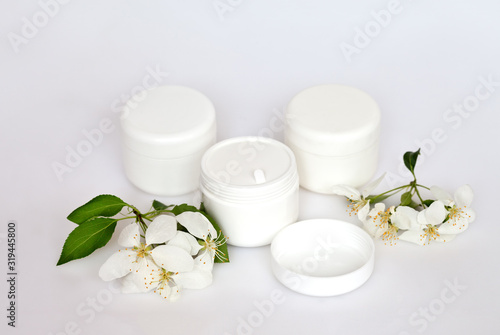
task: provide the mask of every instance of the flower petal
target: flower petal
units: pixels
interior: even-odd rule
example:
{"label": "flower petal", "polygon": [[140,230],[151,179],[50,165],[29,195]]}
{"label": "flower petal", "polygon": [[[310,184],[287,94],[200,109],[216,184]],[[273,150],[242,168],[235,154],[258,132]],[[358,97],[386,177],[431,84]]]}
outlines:
{"label": "flower petal", "polygon": [[206,271],[196,268],[192,271],[177,274],[174,279],[177,284],[184,288],[191,289],[202,289],[212,284],[212,271]]}
{"label": "flower petal", "polygon": [[370,212],[369,215],[372,217],[374,217],[381,212],[384,212],[385,210],[385,204],[383,203],[376,203],[373,208]]}
{"label": "flower petal", "polygon": [[406,206],[399,206],[391,216],[391,223],[400,229],[407,230],[417,225],[417,218],[418,212],[414,209],[410,207]]}
{"label": "flower petal", "polygon": [[132,274],[130,274],[122,278],[121,283],[121,292],[125,294],[141,293],[145,292],[143,287],[138,281],[134,279]]}
{"label": "flower petal", "polygon": [[423,245],[427,242],[427,238],[423,237],[423,232],[422,230],[416,231],[418,230],[410,230],[404,232],[400,235],[399,236],[399,240],[402,240],[414,243],[419,245]]}
{"label": "flower petal", "polygon": [[176,246],[181,248],[185,250],[191,254],[192,255],[196,255],[202,247],[198,242],[191,234],[179,231],[178,231],[174,238],[173,238],[168,241],[168,245]]}
{"label": "flower petal", "polygon": [[[422,221],[424,216],[426,221],[425,225],[429,224],[433,225],[437,225],[442,223],[448,214],[447,210],[445,209],[444,205],[441,201],[437,200],[439,201],[434,201],[430,206],[421,212],[419,213],[418,219]],[[423,218],[420,214],[421,213],[423,213]],[[419,222],[420,224],[424,224],[423,222]]]}
{"label": "flower petal", "polygon": [[194,262],[195,268],[197,268],[206,271],[211,272],[213,268],[215,256],[215,253],[213,253],[207,250],[204,251],[204,252],[195,258]]}
{"label": "flower petal", "polygon": [[132,223],[132,224],[127,225],[121,232],[118,239],[118,244],[124,247],[135,247],[133,246],[139,247],[140,245],[140,233],[138,225],[136,223]]}
{"label": "flower petal", "polygon": [[211,235],[213,240],[217,237],[217,233],[213,226],[207,218],[202,214],[198,212],[194,212],[186,211],[176,216],[177,221],[189,231],[193,235],[201,239],[206,240],[209,233]]}
{"label": "flower petal", "polygon": [[[153,292],[157,293],[163,298],[167,300],[168,300],[170,296],[172,291],[172,287],[170,287],[168,283],[165,283],[161,285]],[[176,288],[177,290],[177,287]]]}
{"label": "flower petal", "polygon": [[457,207],[465,207],[469,206],[472,202],[473,198],[473,191],[469,184],[468,186],[467,184],[462,186],[457,189],[454,195],[454,197]]}
{"label": "flower petal", "polygon": [[137,269],[124,278],[122,282],[122,290],[124,293],[128,293],[124,291],[127,287],[138,291],[139,292],[147,292],[154,288],[158,285],[159,276],[162,271],[152,261],[144,258],[139,258],[138,263]]}
{"label": "flower petal", "polygon": [[361,194],[356,188],[346,185],[336,185],[331,188],[332,193],[339,195],[344,196],[350,199],[359,201],[360,199],[361,201]]}
{"label": "flower petal", "polygon": [[137,264],[135,261],[138,254],[133,250],[120,250],[109,257],[105,263],[101,267],[99,271],[99,275],[102,280],[107,281],[113,280],[124,276],[132,271],[135,271],[137,268]]}
{"label": "flower petal", "polygon": [[180,297],[180,288],[178,285],[174,284],[171,286],[167,286],[166,284],[163,288],[164,292],[158,292],[160,295],[168,301],[173,302],[177,301]]}
{"label": "flower petal", "polygon": [[436,199],[442,201],[448,207],[453,200],[452,196],[447,192],[441,188],[437,186],[431,186],[430,189],[431,193],[433,194]]}
{"label": "flower petal", "polygon": [[449,220],[441,225],[438,229],[440,235],[445,234],[458,234],[464,231],[468,228],[468,220],[462,219],[464,220]]}
{"label": "flower petal", "polygon": [[449,234],[451,235],[445,234],[439,234],[441,235],[434,237],[436,238],[431,240],[434,242],[448,242],[454,239],[457,236],[454,234]]}
{"label": "flower petal", "polygon": [[362,208],[358,210],[358,219],[363,222],[366,218],[369,213],[370,209],[370,204],[368,200],[367,202]]}
{"label": "flower petal", "polygon": [[374,238],[377,239],[381,237],[382,235],[388,231],[388,227],[376,227],[375,233],[374,234]]}
{"label": "flower petal", "polygon": [[151,251],[151,255],[158,266],[163,268],[169,271],[176,272],[180,272],[191,271],[194,265],[194,261],[191,255],[185,250],[176,246],[162,245],[155,248]]}
{"label": "flower petal", "polygon": [[369,217],[363,221],[363,226],[366,231],[373,237],[376,237],[376,234],[379,229],[377,225],[378,223],[373,219]]}
{"label": "flower petal", "polygon": [[176,235],[177,228],[177,224],[176,220],[173,216],[165,215],[160,215],[153,220],[149,226],[146,232],[145,238],[148,245],[155,244],[160,244],[165,242],[172,238]]}
{"label": "flower petal", "polygon": [[362,221],[365,229],[372,237],[378,238],[388,229],[386,224],[383,228],[381,225],[380,215],[385,211],[385,203],[377,203],[371,210],[368,215],[366,219]]}
{"label": "flower petal", "polygon": [[365,186],[362,191],[361,194],[363,197],[364,198],[368,197],[371,193],[372,191],[376,189],[376,188],[382,181],[385,178],[386,174],[387,173],[384,173],[378,178]]}
{"label": "flower petal", "polygon": [[464,211],[463,209],[463,214],[467,219],[468,217],[468,222],[471,223],[475,220],[475,215],[476,217],[475,211],[471,209],[465,209]]}

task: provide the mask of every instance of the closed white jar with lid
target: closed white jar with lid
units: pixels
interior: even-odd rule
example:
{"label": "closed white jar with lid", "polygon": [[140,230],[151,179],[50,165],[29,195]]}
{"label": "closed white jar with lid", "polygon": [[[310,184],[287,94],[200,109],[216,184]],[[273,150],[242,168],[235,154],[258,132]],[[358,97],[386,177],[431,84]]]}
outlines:
{"label": "closed white jar with lid", "polygon": [[291,150],[282,143],[269,138],[257,137],[238,137],[219,142],[210,148],[202,158],[201,187],[203,200],[206,210],[219,224],[228,238],[228,243],[235,246],[252,247],[267,245],[281,229],[297,220],[299,207],[299,182],[295,159]]}
{"label": "closed white jar with lid", "polygon": [[198,91],[191,88],[180,86],[161,86],[137,94],[128,101],[123,111],[121,118],[124,169],[129,180],[139,188],[148,193],[165,196],[175,196],[195,191],[199,185],[201,159],[203,154],[216,141],[216,123],[215,110],[211,101],[204,95]]}
{"label": "closed white jar with lid", "polygon": [[332,84],[315,86],[304,90],[298,94],[290,101],[286,111],[285,143],[291,148],[296,156],[301,186],[314,192],[332,194],[332,185],[345,184],[357,187],[363,185],[371,179],[376,171],[377,165],[381,114],[377,104],[367,93],[352,87]]}

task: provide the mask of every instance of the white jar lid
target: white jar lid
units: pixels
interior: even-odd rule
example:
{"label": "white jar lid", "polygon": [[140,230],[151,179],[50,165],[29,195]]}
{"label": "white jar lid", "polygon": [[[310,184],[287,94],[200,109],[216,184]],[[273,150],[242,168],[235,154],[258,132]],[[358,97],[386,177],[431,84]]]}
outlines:
{"label": "white jar lid", "polygon": [[211,101],[204,95],[198,91],[191,88],[180,86],[161,86],[137,94],[128,101],[121,116],[121,122],[124,144],[130,149],[145,156],[161,159],[184,157],[206,148],[208,143],[212,143],[215,137],[216,128],[215,119],[215,110]]}
{"label": "white jar lid", "polygon": [[206,151],[202,159],[201,188],[208,191],[222,199],[231,202],[263,201],[267,199],[279,196],[298,186],[298,174],[294,154],[286,145],[273,139],[261,137],[236,137],[219,142]]}
{"label": "white jar lid", "polygon": [[285,286],[299,293],[314,296],[333,296],[346,293],[358,288],[366,282],[372,274],[374,266],[374,256],[375,248],[373,240],[364,230],[357,226],[347,222],[329,219],[315,219],[297,222],[286,227],[275,236],[271,245],[272,269],[277,279]]}
{"label": "white jar lid", "polygon": [[369,147],[378,139],[380,124],[380,111],[378,105],[369,95],[358,89],[347,86],[330,84],[315,86],[304,90],[295,96],[290,102],[287,108],[286,115],[287,122],[285,135],[288,142],[308,152],[320,155],[333,156],[343,156],[359,152]]}

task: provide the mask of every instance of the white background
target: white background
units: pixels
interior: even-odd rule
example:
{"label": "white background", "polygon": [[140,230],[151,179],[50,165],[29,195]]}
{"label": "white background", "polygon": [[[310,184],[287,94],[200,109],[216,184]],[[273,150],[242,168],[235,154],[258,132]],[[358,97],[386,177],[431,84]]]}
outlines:
{"label": "white background", "polygon": [[[370,1],[285,0],[75,1],[50,7],[50,17],[37,1],[0,3],[0,156],[0,240],[2,273],[6,273],[6,224],[14,219],[18,226],[17,259],[17,328],[7,327],[7,278],[0,284],[0,327],[9,334],[135,334],[139,333],[204,334],[493,334],[499,332],[499,226],[497,211],[500,85],[500,6],[497,1],[432,0]],[[264,134],[281,140],[283,136],[278,118],[291,98],[301,90],[315,84],[336,83],[351,85],[366,91],[378,102],[383,113],[379,173],[390,172],[380,190],[410,179],[400,171],[402,153],[422,147],[424,154],[417,169],[420,184],[441,186],[451,192],[468,182],[476,192],[473,206],[478,216],[467,232],[450,243],[421,247],[403,242],[392,248],[377,240],[375,271],[366,285],[346,295],[329,298],[314,298],[291,292],[274,279],[270,269],[269,248],[230,248],[231,263],[215,267],[213,285],[201,291],[185,290],[179,302],[167,303],[154,294],[122,295],[96,275],[101,264],[117,249],[116,238],[89,258],[55,267],[64,241],[75,225],[65,219],[72,210],[99,194],[112,193],[146,211],[154,197],[167,203],[194,202],[197,195],[166,199],[143,193],[128,182],[122,170],[117,109],[131,92],[140,88],[150,69],[162,72],[157,83],[186,85],[202,91],[214,102],[217,111],[219,140],[235,136]],[[301,190],[300,219],[333,218],[358,223],[345,214],[346,203],[341,197],[321,195]],[[58,177],[53,167],[55,162],[66,165],[66,155],[85,139],[84,132],[97,128],[107,118],[115,126],[76,166]],[[278,295],[280,301],[265,313],[259,312],[257,305]],[[465,103],[471,111],[462,116],[452,110]],[[361,38],[359,30],[371,29],[369,40]],[[480,78],[494,82],[487,91]],[[350,44],[356,53],[342,52]],[[453,294],[449,282],[458,285]],[[36,30],[25,28],[35,22]],[[489,97],[474,98],[478,92]],[[226,7],[217,11],[214,4]]]}

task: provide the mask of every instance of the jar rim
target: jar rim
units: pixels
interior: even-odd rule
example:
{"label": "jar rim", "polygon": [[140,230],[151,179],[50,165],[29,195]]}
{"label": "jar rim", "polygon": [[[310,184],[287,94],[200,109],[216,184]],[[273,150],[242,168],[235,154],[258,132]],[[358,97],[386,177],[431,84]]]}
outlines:
{"label": "jar rim", "polygon": [[[203,191],[209,192],[221,199],[237,203],[243,203],[251,201],[263,201],[279,197],[298,187],[298,175],[295,157],[291,149],[284,144],[274,139],[261,137],[246,136],[227,139],[214,145],[205,152],[202,159],[200,186]],[[244,143],[253,143],[257,142],[266,146],[271,146],[280,151],[289,158],[289,165],[276,177],[271,180],[253,184],[243,184],[231,183],[231,179],[227,181],[223,180],[210,169],[209,165],[209,161],[217,152],[228,146],[232,146]],[[228,159],[234,159],[234,157],[228,156]],[[268,168],[271,162],[266,162]],[[260,157],[264,159],[268,157]]]}

